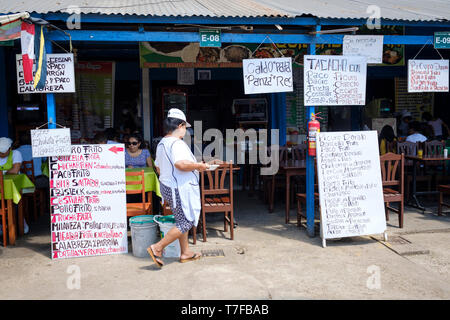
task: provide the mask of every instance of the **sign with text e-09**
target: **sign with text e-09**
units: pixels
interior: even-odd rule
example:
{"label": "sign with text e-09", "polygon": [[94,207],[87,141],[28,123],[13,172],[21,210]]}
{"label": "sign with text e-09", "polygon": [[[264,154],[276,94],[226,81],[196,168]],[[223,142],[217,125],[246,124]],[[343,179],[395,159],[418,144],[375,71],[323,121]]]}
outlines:
{"label": "sign with text e-09", "polygon": [[[17,84],[18,92],[19,94],[42,93],[71,93],[75,92],[74,61],[73,54],[47,54],[47,74],[46,83],[44,89],[35,89],[32,81],[26,85],[23,72],[22,57],[20,54],[16,54],[16,60]],[[33,78],[36,71],[36,65],[34,61],[33,68]]]}
{"label": "sign with text e-09", "polygon": [[449,60],[408,60],[408,92],[449,92]]}
{"label": "sign with text e-09", "polygon": [[380,163],[377,131],[355,131],[353,132],[323,132],[317,133],[317,159],[318,181],[321,211],[321,223],[322,239],[327,239],[376,234],[386,232],[386,225]]}
{"label": "sign with text e-09", "polygon": [[37,158],[41,157],[60,156],[65,156],[71,154],[71,136],[69,128],[61,128],[57,129],[41,129],[31,130],[31,134],[32,156]]}
{"label": "sign with text e-09", "polygon": [[127,237],[126,192],[124,144],[100,145],[73,145],[70,156],[50,157],[49,159],[51,234],[52,259],[106,255],[128,252]]}
{"label": "sign with text e-09", "polygon": [[347,56],[325,55],[320,56],[314,55],[304,55],[304,106],[327,106],[350,105],[365,105],[367,69],[366,57],[360,56]]}
{"label": "sign with text e-09", "polygon": [[285,58],[248,59],[243,59],[243,70],[244,88],[245,94],[271,93],[282,92],[293,92],[292,59],[290,56]]}

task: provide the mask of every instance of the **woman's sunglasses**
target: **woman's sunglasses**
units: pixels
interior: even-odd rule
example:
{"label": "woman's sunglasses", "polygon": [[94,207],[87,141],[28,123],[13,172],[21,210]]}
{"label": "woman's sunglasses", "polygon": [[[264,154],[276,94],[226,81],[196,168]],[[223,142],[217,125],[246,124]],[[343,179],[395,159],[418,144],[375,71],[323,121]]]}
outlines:
{"label": "woman's sunglasses", "polygon": [[139,142],[126,142],[126,145],[131,145],[135,146],[139,144]]}

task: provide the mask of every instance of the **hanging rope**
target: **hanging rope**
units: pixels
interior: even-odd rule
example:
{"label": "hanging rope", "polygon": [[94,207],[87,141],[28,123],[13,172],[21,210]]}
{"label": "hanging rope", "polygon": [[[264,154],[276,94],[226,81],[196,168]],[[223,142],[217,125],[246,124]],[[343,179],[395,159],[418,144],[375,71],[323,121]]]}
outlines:
{"label": "hanging rope", "polygon": [[284,57],[283,53],[280,51],[276,45],[268,35],[264,38],[264,39],[258,46],[251,54],[250,57],[253,57],[253,55],[261,46],[265,41],[268,37],[269,38],[275,48],[280,54],[283,58]]}

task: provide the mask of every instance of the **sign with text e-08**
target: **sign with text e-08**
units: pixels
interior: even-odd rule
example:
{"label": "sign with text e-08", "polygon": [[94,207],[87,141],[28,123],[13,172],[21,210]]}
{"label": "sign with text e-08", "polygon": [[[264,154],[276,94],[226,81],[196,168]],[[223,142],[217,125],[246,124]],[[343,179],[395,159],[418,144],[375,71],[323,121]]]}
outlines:
{"label": "sign with text e-08", "polygon": [[304,106],[327,106],[350,105],[365,105],[367,69],[366,57],[360,56],[347,56],[325,55],[321,56],[311,55],[304,55]]}
{"label": "sign with text e-08", "polygon": [[322,239],[328,239],[385,233],[386,225],[379,153],[377,131],[355,131],[353,132],[323,132],[317,133],[317,164],[321,214],[321,223]]}
{"label": "sign with text e-08", "polygon": [[69,128],[61,128],[57,129],[41,129],[31,130],[31,134],[32,156],[37,158],[41,157],[60,156],[65,156],[71,154],[71,136]]}
{"label": "sign with text e-08", "polygon": [[245,94],[271,93],[282,92],[293,92],[292,59],[290,56],[285,58],[276,58],[254,59],[243,59],[243,68],[244,88]]}
{"label": "sign with text e-08", "polygon": [[[42,93],[71,93],[75,92],[74,61],[73,54],[47,54],[47,74],[46,83],[44,89],[35,89],[32,81],[26,85],[23,72],[22,57],[20,54],[16,54],[16,60],[17,84],[18,92],[19,94]],[[36,65],[34,62],[33,67],[33,78],[36,71]]]}
{"label": "sign with text e-08", "polygon": [[449,60],[408,60],[408,92],[449,92]]}
{"label": "sign with text e-08", "polygon": [[70,156],[49,157],[51,227],[52,259],[105,255],[128,252],[127,237],[126,190],[124,144],[118,144],[110,145],[102,144],[100,145],[73,145]]}

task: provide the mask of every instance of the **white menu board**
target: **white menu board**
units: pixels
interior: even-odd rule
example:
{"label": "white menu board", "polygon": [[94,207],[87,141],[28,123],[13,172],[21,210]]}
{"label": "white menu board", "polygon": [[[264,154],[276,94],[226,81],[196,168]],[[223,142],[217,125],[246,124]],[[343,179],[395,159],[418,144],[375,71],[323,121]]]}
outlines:
{"label": "white menu board", "polygon": [[383,197],[380,162],[377,133],[376,131],[353,131],[351,132],[323,132],[317,133],[317,164],[321,214],[321,227],[322,239],[328,239],[385,233],[386,229],[385,211]]}
{"label": "white menu board", "polygon": [[[33,81],[27,84],[25,83],[23,71],[22,59],[22,55],[18,54],[17,53],[16,58],[17,86],[19,94],[42,93],[70,93],[75,92],[74,61],[73,54],[47,54],[47,74],[45,87],[41,90],[34,88]],[[33,66],[33,78],[36,71],[36,60]]]}
{"label": "white menu board", "polygon": [[41,129],[31,130],[32,157],[40,157],[61,156],[71,155],[71,137],[70,128],[60,128],[58,129]]}
{"label": "white menu board", "polygon": [[72,145],[71,156],[49,157],[49,167],[50,189],[52,259],[105,255],[128,252],[127,235],[126,194],[124,144],[120,144],[102,145]]}
{"label": "white menu board", "polygon": [[381,64],[383,56],[383,35],[345,35],[343,38],[343,56],[365,56],[368,64]]}
{"label": "white menu board", "polygon": [[281,92],[293,92],[292,59],[290,56],[285,58],[248,59],[243,59],[243,74],[245,94],[270,93]]}
{"label": "white menu board", "polygon": [[347,56],[325,55],[304,55],[304,106],[328,106],[347,105],[365,105],[367,67],[366,58],[362,56]]}
{"label": "white menu board", "polygon": [[449,60],[408,60],[408,92],[449,92]]}

